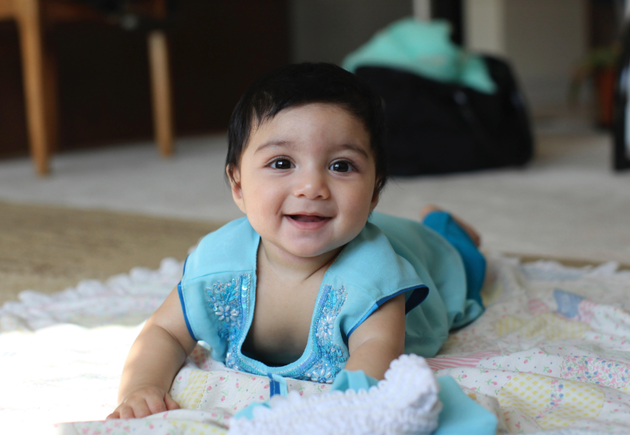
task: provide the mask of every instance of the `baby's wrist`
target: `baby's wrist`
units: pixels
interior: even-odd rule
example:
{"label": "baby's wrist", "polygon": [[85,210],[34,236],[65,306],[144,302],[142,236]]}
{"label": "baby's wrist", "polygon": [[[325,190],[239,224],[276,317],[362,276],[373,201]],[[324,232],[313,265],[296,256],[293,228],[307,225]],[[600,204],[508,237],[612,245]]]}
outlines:
{"label": "baby's wrist", "polygon": [[165,389],[158,385],[150,384],[143,384],[136,386],[124,394],[119,395],[119,403],[123,403],[136,394],[144,396],[149,394],[156,393],[163,396],[168,392]]}

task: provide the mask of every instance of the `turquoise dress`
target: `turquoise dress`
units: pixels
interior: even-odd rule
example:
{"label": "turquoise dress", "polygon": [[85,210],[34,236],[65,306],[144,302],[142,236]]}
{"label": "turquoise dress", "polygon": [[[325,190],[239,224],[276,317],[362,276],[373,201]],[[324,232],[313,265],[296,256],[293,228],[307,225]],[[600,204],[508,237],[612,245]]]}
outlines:
{"label": "turquoise dress", "polygon": [[421,223],[374,212],[360,235],[347,244],[326,272],[320,287],[313,314],[307,344],[303,355],[292,363],[282,366],[269,366],[243,353],[242,348],[253,320],[256,294],[256,262],[260,237],[245,218],[234,221],[205,237],[186,261],[183,276],[178,288],[181,304],[190,334],[196,340],[206,342],[212,349],[212,357],[232,369],[265,376],[276,375],[298,379],[330,383],[343,368],[349,356],[348,340],[355,329],[381,305],[393,297],[404,293],[406,300],[406,327],[405,352],[428,357],[434,356],[446,339],[450,329],[465,325],[480,315],[483,309],[478,303],[467,298],[465,267],[460,254],[447,240]]}

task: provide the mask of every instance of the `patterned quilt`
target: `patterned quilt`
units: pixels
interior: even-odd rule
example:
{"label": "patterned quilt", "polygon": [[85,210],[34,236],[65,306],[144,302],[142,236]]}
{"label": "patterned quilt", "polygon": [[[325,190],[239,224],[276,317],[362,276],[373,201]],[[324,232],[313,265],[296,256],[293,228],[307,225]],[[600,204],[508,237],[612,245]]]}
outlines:
{"label": "patterned quilt", "polygon": [[480,403],[493,410],[500,419],[499,429],[504,433],[527,433],[567,428],[604,433],[630,433],[630,272],[614,272],[616,265],[607,264],[594,269],[572,269],[548,262],[518,265],[505,259],[496,259],[494,263],[496,276],[491,285],[484,289],[484,299],[488,308],[485,314],[470,326],[452,334],[437,357],[428,361],[437,375],[451,375]]}
{"label": "patterned quilt", "polygon": [[[492,279],[482,292],[487,309],[482,317],[470,325],[452,333],[437,357],[427,360],[436,375],[451,375],[470,397],[499,417],[498,433],[585,434],[630,433],[630,271],[617,271],[614,262],[594,268],[568,268],[552,262],[520,264],[517,260],[496,255],[491,257]],[[137,420],[101,422],[116,405],[116,391],[125,356],[143,323],[179,280],[182,264],[167,258],[158,270],[134,269],[130,274],[113,277],[105,283],[86,281],[71,289],[49,296],[28,291],[22,293],[20,301],[6,303],[0,310],[0,369],[3,393],[0,397],[0,433],[74,434],[183,433],[227,433],[231,416],[249,403],[269,399],[269,379],[234,372],[211,360],[207,349],[198,346],[176,378],[171,392],[185,409]],[[324,393],[328,385],[290,380],[288,388],[306,396]]]}

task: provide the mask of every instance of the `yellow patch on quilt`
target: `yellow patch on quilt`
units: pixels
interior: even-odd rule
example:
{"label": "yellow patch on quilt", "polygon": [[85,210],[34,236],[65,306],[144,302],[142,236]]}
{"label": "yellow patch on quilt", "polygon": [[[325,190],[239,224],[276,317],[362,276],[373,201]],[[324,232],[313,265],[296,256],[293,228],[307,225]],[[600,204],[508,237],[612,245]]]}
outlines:
{"label": "yellow patch on quilt", "polygon": [[495,330],[500,337],[502,337],[518,330],[522,327],[525,321],[516,317],[508,316],[501,319],[494,324]]}
{"label": "yellow patch on quilt", "polygon": [[184,409],[197,409],[199,406],[203,397],[205,384],[208,376],[208,371],[193,369],[190,374],[185,388],[172,398]]}
{"label": "yellow patch on quilt", "polygon": [[193,421],[173,420],[166,420],[166,423],[169,424],[175,428],[180,429],[175,433],[185,433],[193,435],[199,434],[200,435],[212,434],[223,435],[228,435],[228,430],[211,424]]}
{"label": "yellow patch on quilt", "polygon": [[590,329],[588,325],[582,322],[570,321],[564,319],[558,315],[553,313],[544,313],[527,320],[510,316],[505,317],[496,322],[494,326],[497,333],[500,337],[516,332],[528,339],[544,336],[548,340],[560,340],[577,338],[582,337],[584,333]]}
{"label": "yellow patch on quilt", "polygon": [[499,392],[498,400],[501,407],[517,409],[531,417],[545,430],[564,427],[568,426],[571,422],[577,419],[592,419],[598,416],[604,404],[605,395],[601,388],[597,386],[533,374],[520,374],[513,377]]}

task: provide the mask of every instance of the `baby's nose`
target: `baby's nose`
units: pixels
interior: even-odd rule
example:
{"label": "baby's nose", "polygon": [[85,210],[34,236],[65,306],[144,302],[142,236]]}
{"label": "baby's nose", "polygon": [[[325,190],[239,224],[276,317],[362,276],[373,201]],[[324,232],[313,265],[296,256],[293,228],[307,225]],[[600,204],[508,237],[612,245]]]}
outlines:
{"label": "baby's nose", "polygon": [[325,174],[323,174],[319,171],[312,170],[310,171],[304,171],[298,178],[294,190],[294,195],[298,197],[304,197],[308,199],[326,199],[330,196],[330,192]]}

